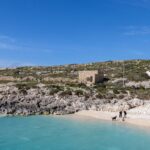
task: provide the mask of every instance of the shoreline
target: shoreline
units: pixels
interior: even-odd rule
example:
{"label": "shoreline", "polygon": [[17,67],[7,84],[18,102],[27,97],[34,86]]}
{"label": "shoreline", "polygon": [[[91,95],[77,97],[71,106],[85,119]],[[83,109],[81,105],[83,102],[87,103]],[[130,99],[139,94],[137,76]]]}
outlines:
{"label": "shoreline", "polygon": [[[125,118],[125,121],[123,121],[119,118],[118,117],[118,112],[112,112],[100,111],[84,110],[79,112],[78,112],[74,114],[75,116],[84,118],[85,117],[102,120],[107,121],[115,122],[133,125],[139,127],[143,127],[150,128],[150,116],[146,115],[130,114],[127,115],[127,118]],[[116,121],[112,121],[112,117],[114,116],[117,116],[117,120]]]}
{"label": "shoreline", "polygon": [[0,114],[0,118],[6,117],[8,116],[4,114]]}
{"label": "shoreline", "polygon": [[[121,120],[123,119],[118,117],[119,112],[115,112],[101,111],[87,110],[84,110],[77,112],[74,114],[58,115],[39,115],[42,116],[51,116],[56,117],[60,116],[69,117],[78,119],[82,120],[86,119],[84,120],[95,119],[106,121],[119,123],[127,125],[128,124],[133,125],[135,126],[145,128],[143,127],[150,128],[150,115],[140,114],[132,113],[128,112],[127,117],[126,119],[125,117],[125,121],[123,121]],[[0,114],[0,118],[7,117],[10,115]],[[113,116],[117,116],[117,119],[114,121],[112,121],[112,117],[115,117]],[[26,116],[20,116],[23,117],[28,117]],[[33,116],[37,116],[35,115],[30,115]]]}

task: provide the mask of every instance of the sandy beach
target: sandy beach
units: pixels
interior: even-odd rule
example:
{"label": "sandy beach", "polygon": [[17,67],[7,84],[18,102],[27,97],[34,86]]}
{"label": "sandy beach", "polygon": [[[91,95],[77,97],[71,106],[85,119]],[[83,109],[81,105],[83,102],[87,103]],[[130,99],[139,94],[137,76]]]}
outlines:
{"label": "sandy beach", "polygon": [[122,122],[124,122],[126,124],[127,123],[138,126],[143,127],[150,127],[150,115],[147,115],[143,114],[145,115],[141,114],[143,115],[135,114],[130,114],[130,112],[127,116],[127,118],[125,118],[125,121],[121,121],[123,120],[121,118],[120,120],[118,116],[119,112],[109,112],[101,111],[86,110],[78,112],[75,115],[79,117],[88,117],[98,119],[110,121],[112,121],[112,117],[117,116],[117,120],[115,121],[123,123]]}

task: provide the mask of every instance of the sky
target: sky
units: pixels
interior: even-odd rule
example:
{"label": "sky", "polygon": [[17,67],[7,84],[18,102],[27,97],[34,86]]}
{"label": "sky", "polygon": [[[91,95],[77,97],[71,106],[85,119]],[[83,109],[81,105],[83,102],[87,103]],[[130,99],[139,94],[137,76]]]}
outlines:
{"label": "sky", "polygon": [[0,0],[0,67],[6,67],[34,65],[43,66],[67,64],[97,62],[112,60],[142,59],[150,59],[150,0]]}

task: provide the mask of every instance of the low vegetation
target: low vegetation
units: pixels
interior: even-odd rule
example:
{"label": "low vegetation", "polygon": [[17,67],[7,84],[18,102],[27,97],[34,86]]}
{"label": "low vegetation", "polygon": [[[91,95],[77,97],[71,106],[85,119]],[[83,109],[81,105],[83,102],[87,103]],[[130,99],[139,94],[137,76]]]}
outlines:
{"label": "low vegetation", "polygon": [[[20,67],[13,69],[8,68],[0,70],[0,84],[4,84],[12,82],[16,84],[16,86],[22,93],[26,94],[26,90],[33,88],[37,88],[39,83],[44,84],[47,89],[49,89],[49,94],[52,95],[58,93],[62,96],[66,96],[74,94],[80,96],[84,96],[88,99],[92,93],[97,98],[103,99],[104,98],[110,99],[117,98],[121,99],[125,97],[136,97],[142,99],[150,99],[150,88],[139,87],[137,88],[133,87],[129,87],[123,86],[123,82],[121,80],[117,82],[112,82],[118,79],[125,78],[127,82],[133,81],[138,82],[146,81],[150,80],[150,78],[145,72],[149,70],[150,72],[150,60],[132,60],[130,61],[113,61],[101,62],[86,64],[81,64],[79,65],[75,64],[60,66],[40,67]],[[79,83],[77,82],[78,76],[78,71],[85,70],[94,70],[99,69],[103,71],[107,80],[104,83],[98,84],[92,87],[88,87],[84,84]],[[9,80],[9,77],[13,77],[13,80]],[[44,80],[49,77],[52,80]],[[124,67],[124,76],[123,73],[123,65]]]}

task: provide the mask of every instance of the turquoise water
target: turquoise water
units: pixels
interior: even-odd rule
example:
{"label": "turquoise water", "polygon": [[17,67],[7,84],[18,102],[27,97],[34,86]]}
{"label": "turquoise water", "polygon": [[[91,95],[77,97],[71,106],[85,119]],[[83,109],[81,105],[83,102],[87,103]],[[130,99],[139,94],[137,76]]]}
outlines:
{"label": "turquoise water", "polygon": [[106,122],[95,120],[79,120],[70,118],[60,117],[38,116],[31,117],[18,117],[0,118],[0,150],[150,150],[150,131],[146,130],[142,130],[131,126],[123,125],[117,123],[111,122]]}

